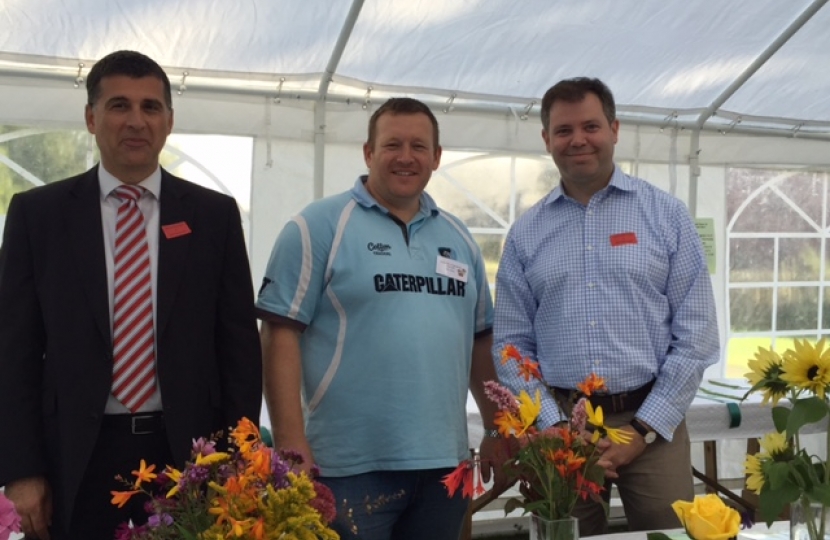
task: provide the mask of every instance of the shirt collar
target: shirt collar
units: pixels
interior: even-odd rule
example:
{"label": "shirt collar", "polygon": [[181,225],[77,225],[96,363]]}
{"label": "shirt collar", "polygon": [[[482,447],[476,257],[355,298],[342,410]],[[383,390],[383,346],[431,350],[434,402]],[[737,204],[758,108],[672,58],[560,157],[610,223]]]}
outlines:
{"label": "shirt collar", "polygon": [[[608,186],[602,190],[607,190],[611,187],[624,191],[631,191],[635,190],[635,187],[630,176],[626,174],[615,164],[613,172],[610,180]],[[544,202],[547,205],[551,204],[560,199],[567,197],[560,183],[549,194]]]}
{"label": "shirt collar", "polygon": [[[109,196],[114,189],[124,184],[108,171],[104,168],[103,164],[99,163],[98,172],[99,183],[101,199],[104,200]],[[150,192],[158,201],[160,199],[161,175],[161,171],[160,166],[157,166],[154,172],[149,176],[137,184]]]}
{"label": "shirt collar", "polygon": [[[351,191],[352,196],[356,201],[360,205],[367,208],[376,207],[388,215],[388,210],[379,203],[374,198],[368,191],[365,186],[368,176],[366,175],[360,175],[356,181]],[[420,196],[420,207],[417,215],[435,215],[439,213],[438,207],[433,198],[425,192],[422,192]]]}

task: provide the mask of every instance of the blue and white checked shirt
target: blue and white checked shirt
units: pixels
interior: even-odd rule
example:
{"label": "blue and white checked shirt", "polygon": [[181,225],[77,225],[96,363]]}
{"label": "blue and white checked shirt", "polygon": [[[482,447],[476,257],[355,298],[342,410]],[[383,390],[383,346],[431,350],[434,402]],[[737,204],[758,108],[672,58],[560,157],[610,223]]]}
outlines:
{"label": "blue and white checked shirt", "polygon": [[514,391],[541,389],[543,405],[538,427],[544,428],[563,419],[552,396],[540,381],[520,379],[515,364],[500,365],[500,351],[507,344],[515,345],[523,355],[538,361],[547,385],[574,389],[591,371],[604,378],[611,394],[633,390],[656,378],[655,385],[636,415],[669,441],[693,399],[706,367],[719,361],[719,338],[712,288],[701,243],[691,216],[681,201],[638,178],[630,177],[616,167],[608,186],[594,195],[586,207],[566,195],[559,186],[520,217],[508,234],[496,280],[496,300],[494,330],[494,351],[499,378]]}

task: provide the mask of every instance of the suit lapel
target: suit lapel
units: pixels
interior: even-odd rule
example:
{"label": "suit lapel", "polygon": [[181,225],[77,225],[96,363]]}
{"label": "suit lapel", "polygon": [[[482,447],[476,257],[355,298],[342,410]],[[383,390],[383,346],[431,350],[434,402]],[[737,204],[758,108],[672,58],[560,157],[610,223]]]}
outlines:
{"label": "suit lapel", "polygon": [[188,198],[183,181],[176,179],[162,169],[162,175],[160,201],[160,227],[159,236],[156,303],[157,325],[157,338],[162,335],[169,320],[184,271],[190,242],[191,234],[174,235],[169,239],[165,234],[165,226],[175,225],[184,223],[192,227],[193,206],[191,198]]}
{"label": "suit lapel", "polygon": [[108,291],[104,241],[101,213],[100,190],[96,166],[78,178],[74,187],[70,191],[65,225],[69,233],[71,247],[79,273],[82,286],[89,303],[91,311],[103,339],[109,345],[106,349],[111,351],[111,338]]}

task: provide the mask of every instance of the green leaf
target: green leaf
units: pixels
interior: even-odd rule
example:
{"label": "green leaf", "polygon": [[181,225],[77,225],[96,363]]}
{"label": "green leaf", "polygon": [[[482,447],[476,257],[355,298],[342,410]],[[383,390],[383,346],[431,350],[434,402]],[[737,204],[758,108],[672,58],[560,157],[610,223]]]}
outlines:
{"label": "green leaf", "polygon": [[808,497],[812,500],[816,500],[826,506],[830,506],[830,485],[824,484],[817,484],[812,490],[807,493]]}
{"label": "green leaf", "polygon": [[791,467],[787,462],[772,462],[765,471],[767,475],[768,485],[770,490],[777,490],[782,489],[787,485],[793,485],[793,482],[790,478]]}
{"label": "green leaf", "polygon": [[784,432],[787,426],[787,424],[791,411],[788,407],[778,406],[773,407],[771,414],[776,431],[780,433]]}
{"label": "green leaf", "polygon": [[524,508],[520,500],[516,498],[510,498],[504,505],[505,516],[518,508]]}
{"label": "green leaf", "polygon": [[804,425],[818,422],[827,415],[827,405],[823,400],[815,396],[807,398],[795,400],[786,427],[787,434],[791,436],[796,434]]}
{"label": "green leaf", "polygon": [[647,540],[673,540],[667,534],[660,532],[649,532],[651,533],[647,533]]}
{"label": "green leaf", "polygon": [[764,486],[759,497],[759,512],[769,527],[773,521],[776,521],[783,512],[788,504],[798,499],[801,493],[799,487],[793,484],[789,483],[773,490],[770,486]]}

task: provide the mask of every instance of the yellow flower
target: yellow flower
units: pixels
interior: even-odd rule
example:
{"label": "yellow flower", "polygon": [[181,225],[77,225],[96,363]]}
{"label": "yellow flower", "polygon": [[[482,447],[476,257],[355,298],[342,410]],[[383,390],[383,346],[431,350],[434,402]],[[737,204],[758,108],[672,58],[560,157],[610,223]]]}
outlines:
{"label": "yellow flower", "polygon": [[783,433],[771,432],[764,435],[762,439],[760,439],[760,445],[763,451],[769,456],[775,457],[786,453],[786,451],[790,448],[786,437]]}
{"label": "yellow flower", "polygon": [[703,496],[696,496],[693,502],[681,501],[674,501],[672,507],[686,530],[687,535],[693,540],[725,540],[737,536],[741,522],[740,514],[735,510],[725,505],[721,498],[716,493]]}
{"label": "yellow flower", "polygon": [[781,379],[783,359],[776,352],[762,347],[758,347],[758,351],[754,353],[755,358],[748,361],[748,366],[751,371],[745,374],[752,386],[761,385],[758,389],[762,392],[763,399],[762,403],[765,404],[772,400],[772,405],[777,405],[778,401],[787,394],[787,383]]}
{"label": "yellow flower", "polygon": [[628,431],[621,429],[615,428],[605,427],[606,436],[613,442],[619,444],[626,444],[630,443],[632,439],[632,435]]}
{"label": "yellow flower", "polygon": [[830,382],[830,349],[824,350],[826,338],[822,338],[815,346],[804,340],[794,339],[795,350],[787,350],[784,355],[783,373],[781,379],[799,388],[807,390],[824,399],[826,390]]}
{"label": "yellow flower", "polygon": [[746,480],[746,485],[748,489],[753,491],[759,495],[765,482],[765,478],[762,470],[763,454],[759,453],[760,454],[748,455],[745,462],[745,472],[748,476]]}
{"label": "yellow flower", "polygon": [[604,425],[604,415],[601,407],[594,408],[589,401],[585,401],[585,409],[588,423],[596,427],[592,435],[591,442],[596,443],[601,437],[607,437],[613,442],[619,444],[627,444],[631,442],[632,436],[624,430],[616,428],[612,428]]}
{"label": "yellow flower", "polygon": [[226,453],[222,452],[215,452],[206,456],[201,455],[197,456],[196,461],[196,465],[201,466],[208,466],[219,463],[224,463],[230,459],[230,455]]}
{"label": "yellow flower", "polygon": [[541,394],[538,388],[535,394],[535,398],[532,399],[528,393],[524,390],[521,391],[518,397],[519,405],[519,414],[522,424],[521,431],[516,435],[522,435],[533,425],[541,410]]}
{"label": "yellow flower", "polygon": [[174,487],[168,491],[165,498],[171,498],[178,494],[179,490],[179,482],[182,476],[182,472],[168,465],[165,469],[164,473],[171,481],[175,483]]}

